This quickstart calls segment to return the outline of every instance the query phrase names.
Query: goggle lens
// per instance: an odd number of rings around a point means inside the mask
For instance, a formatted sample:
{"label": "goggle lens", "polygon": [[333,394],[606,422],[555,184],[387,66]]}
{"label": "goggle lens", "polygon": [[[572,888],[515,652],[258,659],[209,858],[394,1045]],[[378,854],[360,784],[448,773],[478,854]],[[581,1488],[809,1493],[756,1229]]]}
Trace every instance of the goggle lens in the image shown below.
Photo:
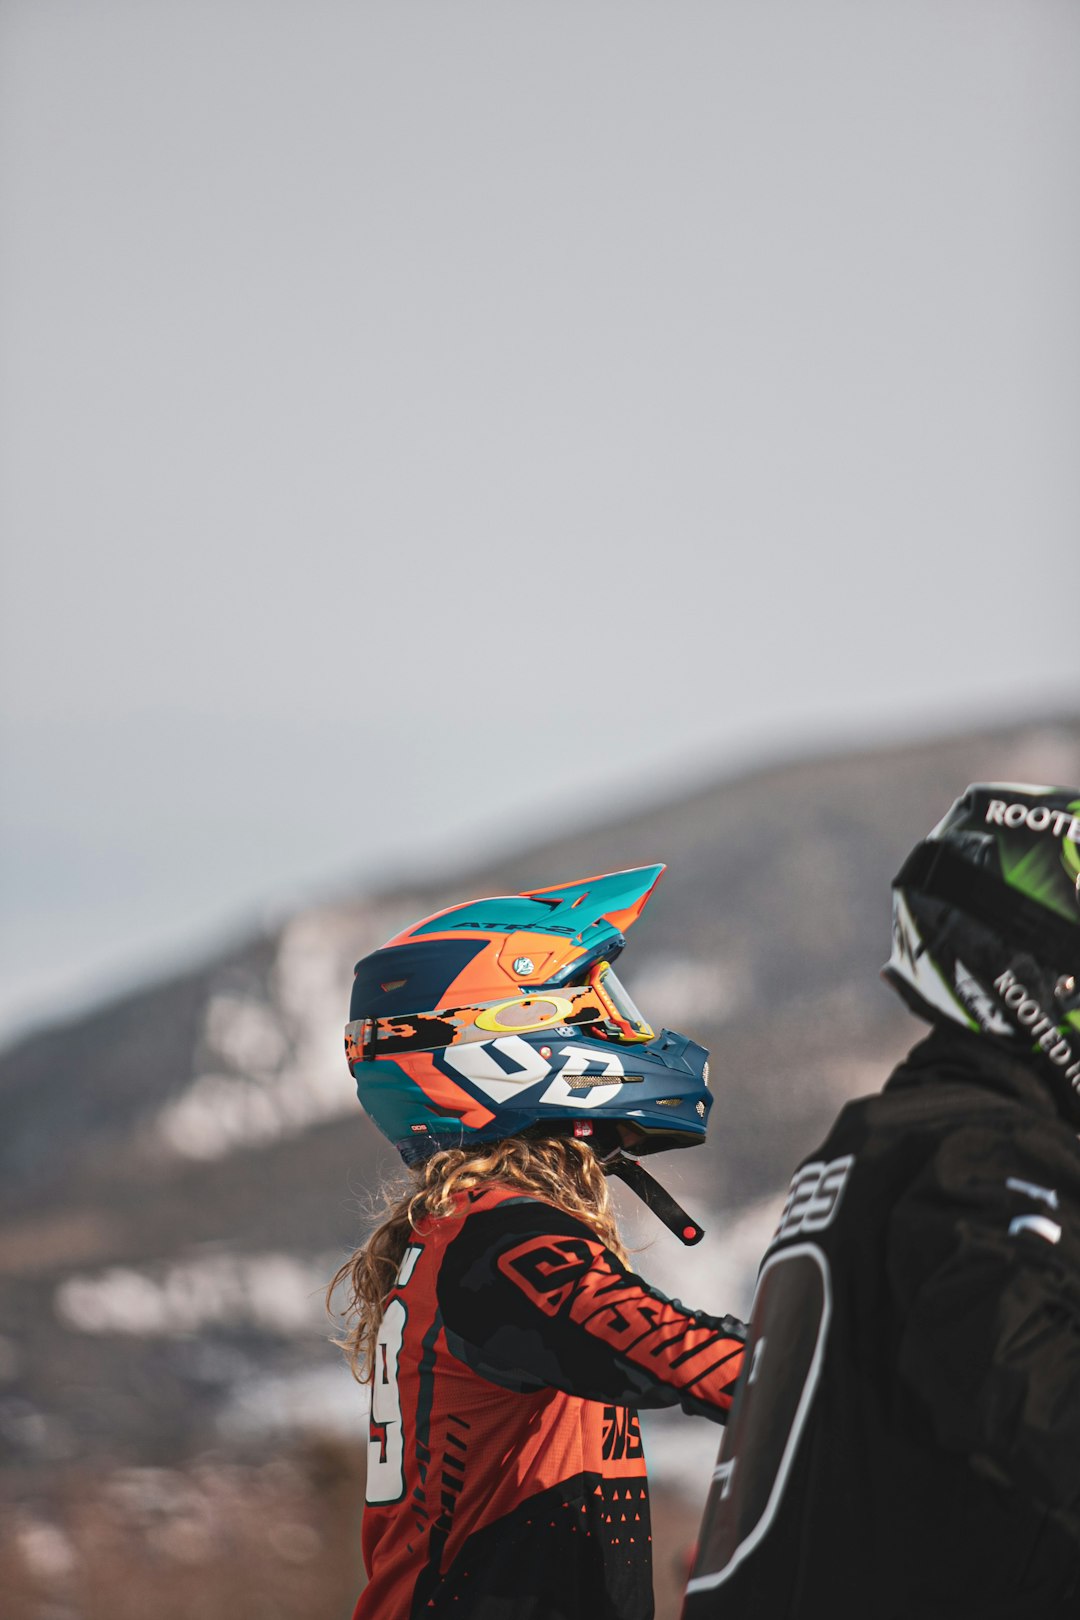
{"label": "goggle lens", "polygon": [[645,1019],[609,964],[601,961],[591,972],[589,982],[600,998],[623,1039],[637,1041],[647,1041],[654,1038],[654,1031]]}

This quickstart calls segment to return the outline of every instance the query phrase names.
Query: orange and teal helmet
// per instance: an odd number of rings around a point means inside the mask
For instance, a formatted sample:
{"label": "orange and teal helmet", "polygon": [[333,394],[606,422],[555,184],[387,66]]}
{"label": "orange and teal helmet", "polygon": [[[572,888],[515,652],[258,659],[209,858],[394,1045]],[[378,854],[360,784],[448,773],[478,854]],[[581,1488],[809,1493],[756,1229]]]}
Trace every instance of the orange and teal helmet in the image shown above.
{"label": "orange and teal helmet", "polygon": [[410,1165],[444,1147],[482,1144],[536,1129],[593,1138],[600,1151],[625,1147],[639,1154],[703,1141],[711,1102],[706,1050],[682,1034],[653,1031],[619,981],[612,966],[665,868],[657,865],[610,873],[548,888],[457,905],[413,925],[357,964],[345,1047],[361,1105]]}

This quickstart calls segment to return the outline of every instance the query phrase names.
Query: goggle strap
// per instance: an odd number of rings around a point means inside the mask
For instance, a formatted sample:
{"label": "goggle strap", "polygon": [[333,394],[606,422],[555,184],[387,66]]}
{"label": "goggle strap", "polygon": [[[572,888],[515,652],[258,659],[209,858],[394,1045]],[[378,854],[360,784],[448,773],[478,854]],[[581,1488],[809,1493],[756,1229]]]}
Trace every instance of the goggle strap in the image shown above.
{"label": "goggle strap", "polygon": [[639,1162],[620,1151],[602,1162],[605,1173],[619,1177],[685,1246],[694,1246],[704,1237],[704,1229],[691,1218],[679,1204]]}

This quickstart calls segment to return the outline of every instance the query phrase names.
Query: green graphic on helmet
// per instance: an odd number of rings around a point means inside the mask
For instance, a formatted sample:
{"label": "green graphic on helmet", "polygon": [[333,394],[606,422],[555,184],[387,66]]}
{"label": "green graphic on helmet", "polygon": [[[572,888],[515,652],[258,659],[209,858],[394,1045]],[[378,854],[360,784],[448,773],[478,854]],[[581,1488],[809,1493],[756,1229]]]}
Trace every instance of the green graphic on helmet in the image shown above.
{"label": "green graphic on helmet", "polygon": [[[1055,841],[1046,840],[1030,847],[1018,846],[1015,840],[999,834],[998,847],[1002,873],[1006,882],[1039,903],[1070,919],[1076,915],[1075,884],[1080,871],[1080,847],[1066,835],[1055,848]],[[1060,877],[1064,866],[1067,882],[1063,884]],[[1069,881],[1070,866],[1073,874]]]}
{"label": "green graphic on helmet", "polygon": [[[1080,840],[1070,836],[1062,839],[1062,860],[1067,874],[1073,884],[1074,892],[1080,905]],[[1069,807],[1075,819],[1080,822],[1080,800],[1076,800]]]}
{"label": "green graphic on helmet", "polygon": [[950,1022],[1011,1045],[1049,1081],[1062,1113],[1080,1126],[1080,798],[1075,789],[1002,783],[971,785],[907,859],[893,883],[893,950],[882,973],[915,1013],[933,1023]]}

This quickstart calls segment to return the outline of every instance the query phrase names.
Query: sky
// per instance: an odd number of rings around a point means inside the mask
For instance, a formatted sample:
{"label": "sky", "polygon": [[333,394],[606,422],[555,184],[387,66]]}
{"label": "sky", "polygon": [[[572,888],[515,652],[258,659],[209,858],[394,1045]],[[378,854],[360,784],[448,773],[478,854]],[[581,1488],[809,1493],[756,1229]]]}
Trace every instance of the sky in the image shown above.
{"label": "sky", "polygon": [[1071,0],[387,0],[4,0],[0,7],[0,868],[0,1038],[159,972],[299,902],[458,862],[773,758],[1077,708],[1080,650],[1070,582],[1080,515],[1080,11]]}

